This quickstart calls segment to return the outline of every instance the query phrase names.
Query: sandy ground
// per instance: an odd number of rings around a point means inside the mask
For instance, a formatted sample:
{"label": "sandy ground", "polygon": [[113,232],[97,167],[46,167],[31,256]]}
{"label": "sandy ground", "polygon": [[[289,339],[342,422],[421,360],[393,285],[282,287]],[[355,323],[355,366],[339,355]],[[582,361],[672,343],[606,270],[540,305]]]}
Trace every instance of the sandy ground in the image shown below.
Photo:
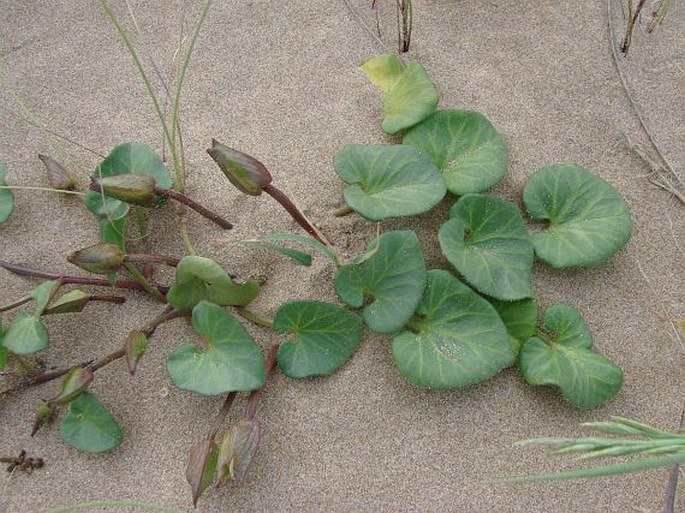
{"label": "sandy ground", "polygon": [[[574,467],[567,460],[547,458],[540,449],[513,447],[515,441],[541,435],[581,436],[580,422],[622,415],[675,429],[683,402],[683,352],[666,317],[683,318],[683,209],[670,195],[649,184],[647,167],[628,149],[623,133],[638,144],[647,144],[612,62],[607,29],[607,7],[604,1],[416,0],[412,55],[420,59],[441,91],[441,107],[476,109],[487,115],[511,145],[511,170],[495,194],[518,201],[524,181],[536,169],[549,163],[574,162],[592,169],[623,192],[637,224],[630,244],[602,268],[556,272],[536,265],[533,285],[541,305],[566,300],[582,311],[596,338],[595,347],[625,369],[625,387],[612,402],[591,412],[576,412],[550,390],[528,387],[512,369],[483,384],[447,393],[411,388],[393,368],[389,338],[368,333],[355,358],[331,378],[294,382],[277,373],[267,390],[260,414],[264,428],[262,444],[245,484],[206,492],[197,511],[444,511],[467,512],[604,512],[657,510],[663,498],[667,469],[597,480],[515,486],[490,484],[495,477]],[[387,142],[379,127],[381,95],[356,68],[382,49],[342,1],[302,0],[280,3],[257,0],[215,3],[199,40],[184,93],[182,115],[189,170],[187,192],[231,219],[237,227],[227,235],[194,215],[188,216],[194,245],[236,274],[268,278],[255,308],[273,314],[282,300],[298,298],[334,299],[331,267],[319,258],[311,268],[297,268],[278,256],[235,246],[229,240],[298,229],[270,199],[241,197],[220,175],[205,152],[212,136],[258,157],[271,169],[276,184],[291,194],[348,258],[363,249],[376,228],[353,215],[340,220],[331,216],[343,189],[332,168],[332,157],[343,144]],[[0,511],[41,512],[66,504],[107,499],[141,501],[184,511],[193,510],[183,472],[189,446],[203,436],[223,399],[201,397],[175,389],[164,369],[165,357],[191,334],[179,321],[160,329],[134,380],[119,363],[100,371],[93,388],[125,428],[125,441],[118,452],[97,456],[81,454],[60,442],[56,426],[29,438],[30,422],[39,398],[51,396],[55,385],[30,390],[0,403],[0,454],[13,454],[23,448],[47,463],[32,475],[0,476]],[[161,149],[160,128],[124,47],[94,1],[1,1],[0,50],[6,64],[2,106],[17,109],[8,90],[48,126],[103,154],[121,142],[140,141]],[[685,92],[683,76],[685,6],[675,1],[667,24],[649,37],[638,30],[630,59],[621,63],[634,98],[665,154],[677,169],[685,167]],[[97,240],[96,225],[77,200],[44,193],[17,193],[14,218],[0,229],[1,258],[55,271],[72,271],[63,256]],[[116,349],[127,331],[155,315],[159,306],[135,293],[127,304],[110,310],[95,306],[86,315],[49,318],[52,345],[43,358],[48,365],[65,365]],[[76,169],[83,187],[99,158],[68,144],[66,153],[36,130],[3,112],[0,116],[0,159],[7,162],[11,184],[45,184],[37,152],[52,154]],[[168,76],[183,20],[190,26],[201,2],[131,1],[143,35],[135,38]],[[383,229],[409,227],[418,230],[431,267],[446,267],[432,233],[447,209],[447,202],[427,216],[384,223]],[[151,220],[159,250],[180,256],[183,249],[173,221],[156,214]],[[37,282],[0,271],[0,305],[21,296]],[[384,44],[394,49],[396,26],[387,1],[380,20]],[[368,0],[353,0],[350,5],[368,26],[374,26]],[[256,329],[251,331],[264,348],[277,338]],[[114,10],[132,27],[124,1],[115,1]],[[620,6],[612,0],[615,18],[621,32]],[[92,511],[132,511],[117,505]]]}

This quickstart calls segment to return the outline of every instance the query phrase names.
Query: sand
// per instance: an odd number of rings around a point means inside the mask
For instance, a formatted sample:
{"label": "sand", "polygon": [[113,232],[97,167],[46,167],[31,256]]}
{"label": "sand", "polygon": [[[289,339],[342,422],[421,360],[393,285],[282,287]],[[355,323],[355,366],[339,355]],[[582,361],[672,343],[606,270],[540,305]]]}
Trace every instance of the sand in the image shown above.
{"label": "sand", "polygon": [[[515,447],[515,441],[536,436],[580,436],[580,422],[626,416],[675,429],[683,403],[683,349],[667,319],[683,318],[683,208],[672,196],[649,183],[648,170],[624,139],[649,147],[611,60],[605,2],[591,1],[416,0],[411,55],[420,59],[441,92],[441,107],[473,109],[485,113],[510,144],[510,172],[494,194],[519,202],[523,183],[539,166],[569,161],[588,167],[619,189],[631,207],[636,227],[630,244],[601,268],[557,272],[536,264],[533,284],[541,306],[564,300],[581,310],[595,336],[595,348],[621,365],[625,372],[625,387],[613,401],[592,411],[575,411],[551,389],[527,387],[513,368],[480,385],[447,392],[422,391],[409,385],[393,368],[389,337],[368,333],[353,360],[330,378],[293,381],[276,372],[266,391],[259,415],[264,427],[262,443],[245,484],[207,491],[196,511],[360,511],[585,512],[655,511],[663,499],[668,469],[595,480],[508,486],[488,482],[498,477],[578,467],[565,458],[547,458],[540,449]],[[244,197],[229,186],[205,152],[213,137],[260,158],[270,168],[276,184],[291,195],[349,259],[362,250],[377,228],[354,215],[337,220],[330,213],[340,203],[342,187],[332,168],[333,155],[345,143],[388,143],[379,126],[381,95],[356,68],[382,49],[342,1],[302,0],[281,3],[256,1],[215,2],[197,44],[183,96],[182,118],[188,165],[187,192],[232,220],[237,227],[227,235],[194,214],[187,216],[193,242],[200,253],[216,259],[234,274],[267,278],[255,308],[271,315],[288,298],[335,300],[332,268],[319,257],[311,268],[298,268],[274,254],[235,246],[230,240],[299,229],[269,198]],[[0,511],[41,512],[63,505],[102,500],[138,501],[183,511],[193,510],[184,470],[189,447],[204,435],[222,401],[177,390],[163,367],[166,356],[191,335],[180,321],[160,329],[133,380],[119,363],[99,371],[93,389],[123,425],[126,440],[118,451],[104,455],[84,455],[61,443],[56,425],[29,438],[31,420],[39,399],[52,395],[57,384],[32,389],[0,402],[0,454],[14,454],[23,448],[47,463],[32,475],[0,476]],[[141,141],[161,150],[160,127],[126,50],[94,1],[44,1],[0,3],[0,51],[5,63],[5,87],[0,104],[18,111],[10,92],[47,126],[104,155],[120,142]],[[667,158],[679,170],[685,165],[685,89],[683,83],[685,8],[675,1],[666,24],[649,37],[639,29],[629,59],[620,63],[636,103]],[[44,193],[17,192],[13,219],[0,228],[1,259],[61,272],[74,272],[63,256],[97,240],[96,225],[77,200]],[[61,366],[115,350],[127,331],[153,317],[160,307],[137,293],[126,304],[112,309],[96,306],[83,315],[56,316],[48,321],[53,343],[42,357],[47,365]],[[41,132],[2,111],[0,159],[7,163],[9,183],[45,185],[38,152],[50,154],[74,168],[83,187],[100,158],[69,144],[54,145]],[[168,77],[178,42],[180,22],[190,27],[202,2],[131,1],[142,35],[134,38]],[[418,230],[430,267],[446,267],[435,240],[434,227],[443,220],[448,203],[420,218],[382,223],[382,230],[406,227]],[[151,220],[157,250],[181,256],[183,250],[173,220],[156,213]],[[0,305],[22,296],[37,282],[0,270]],[[390,2],[381,2],[382,43],[395,48],[395,24]],[[374,26],[368,0],[350,0],[350,5],[367,26]],[[275,335],[249,328],[263,348],[278,340]],[[131,27],[124,1],[115,1],[112,8]],[[619,2],[611,0],[618,31],[622,31]],[[117,505],[91,511],[147,511]]]}

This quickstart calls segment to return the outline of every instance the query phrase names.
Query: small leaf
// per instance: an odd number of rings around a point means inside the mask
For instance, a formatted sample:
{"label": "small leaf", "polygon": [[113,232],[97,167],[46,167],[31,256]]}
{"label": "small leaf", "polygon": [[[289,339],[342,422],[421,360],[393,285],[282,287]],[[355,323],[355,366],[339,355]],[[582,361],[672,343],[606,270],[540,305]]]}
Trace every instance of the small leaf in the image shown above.
{"label": "small leaf", "polygon": [[544,315],[544,325],[551,333],[548,342],[539,337],[533,337],[526,341],[520,353],[519,368],[527,383],[537,385],[555,385],[560,389],[565,399],[578,408],[592,408],[609,400],[620,390],[623,380],[622,369],[606,358],[591,351],[592,338],[579,312],[569,305],[557,304],[547,309]]}
{"label": "small leaf", "polygon": [[242,285],[234,283],[225,271],[215,262],[208,258],[196,256],[185,256],[176,267],[176,278],[167,295],[168,302],[177,309],[192,308],[203,300],[220,305],[245,306],[255,298],[259,292],[260,287],[257,282],[250,281]]}
{"label": "small leaf", "polygon": [[99,217],[106,218],[110,220],[117,220],[125,217],[131,207],[126,203],[116,199],[107,197],[100,193],[93,191],[87,191],[84,199],[84,203],[87,209]]}
{"label": "small leaf", "polygon": [[414,384],[422,387],[445,389],[463,386],[482,381],[491,377],[515,362],[515,352],[511,345],[507,331],[494,308],[485,300],[445,270],[430,270],[428,274],[428,282],[422,299],[415,314],[422,318],[418,326],[414,326],[416,333],[404,332],[395,337],[393,344],[393,352],[395,363],[401,374]]}
{"label": "small leaf", "polygon": [[450,218],[439,230],[439,241],[443,254],[467,281],[481,292],[501,300],[516,300],[532,296],[531,277],[533,261],[533,246],[522,217],[514,204],[498,198],[473,194],[462,197],[450,210]]}
{"label": "small leaf", "polygon": [[404,65],[395,55],[387,53],[383,53],[365,62],[360,68],[374,85],[375,85],[385,93],[400,79],[404,71]]}
{"label": "small leaf", "polygon": [[118,247],[122,252],[126,252],[126,218],[125,216],[118,219],[108,219],[106,218],[99,221],[100,235],[101,240],[103,243],[112,244]]}
{"label": "small leaf", "polygon": [[427,272],[423,254],[416,234],[411,231],[394,231],[385,233],[368,245],[375,252],[361,263],[347,265],[340,268],[335,281],[336,293],[350,306],[358,308],[364,304],[365,295],[371,297],[375,300],[364,308],[363,315],[368,326],[375,331],[382,333],[389,333],[399,330],[413,314],[425,288]]}
{"label": "small leaf", "polygon": [[488,300],[498,313],[506,328],[512,340],[512,343],[517,355],[522,344],[535,334],[537,323],[537,301],[533,298],[528,298],[514,302],[509,302],[501,301],[490,298]]}
{"label": "small leaf", "polygon": [[434,164],[425,156],[413,147],[405,145],[347,145],[340,149],[335,158],[334,167],[341,179],[349,185],[345,190],[344,197],[349,206],[368,219],[377,221],[396,216],[411,216],[428,211],[442,200],[446,192],[444,181]]}
{"label": "small leaf", "polygon": [[278,333],[293,333],[295,338],[282,343],[277,355],[278,363],[283,373],[292,378],[301,378],[310,376],[331,374],[349,360],[359,346],[362,332],[362,321],[359,316],[337,305],[320,302],[306,301],[290,301],[280,306],[274,321],[274,330]]}
{"label": "small leaf", "polygon": [[387,92],[384,99],[382,128],[385,133],[392,135],[421,121],[434,112],[438,102],[438,93],[423,67],[416,61],[411,61],[405,68],[401,76],[393,84]]}
{"label": "small leaf", "polygon": [[317,250],[325,256],[335,264],[339,266],[339,259],[332,249],[314,238],[297,234],[287,233],[276,233],[260,237],[255,240],[277,242],[284,241],[293,241]]}
{"label": "small leaf", "polygon": [[91,299],[91,295],[77,289],[68,292],[55,301],[47,308],[43,311],[43,315],[73,313],[77,313],[82,311]]}
{"label": "small leaf", "polygon": [[124,346],[126,362],[129,373],[133,376],[139,361],[145,353],[148,345],[148,338],[142,331],[132,331],[127,336],[124,342]]}
{"label": "small leaf", "polygon": [[0,224],[4,223],[8,220],[14,209],[14,196],[12,190],[5,188],[1,188],[8,186],[4,180],[7,170],[6,165],[2,162],[0,162]]}
{"label": "small leaf", "polygon": [[532,219],[549,221],[548,229],[532,234],[536,255],[553,267],[560,268],[579,266],[596,266],[606,261],[627,243],[632,231],[632,220],[628,206],[616,189],[596,175],[577,165],[553,165],[539,170],[529,179],[524,188],[523,197],[525,206]]}
{"label": "small leaf", "polygon": [[38,154],[39,159],[43,162],[50,186],[56,189],[63,190],[75,190],[77,183],[74,177],[65,167],[49,156]]}
{"label": "small leaf", "polygon": [[2,340],[3,346],[15,353],[21,355],[26,355],[35,353],[43,350],[47,348],[49,344],[49,336],[44,324],[38,316],[29,315],[26,311],[21,311],[13,320],[9,326]]}
{"label": "small leaf", "polygon": [[121,444],[123,437],[120,425],[101,402],[92,394],[88,392],[83,392],[70,403],[69,412],[65,415],[60,424],[60,435],[67,444],[79,450],[91,453],[98,453],[113,450]]}
{"label": "small leaf", "polygon": [[249,195],[258,196],[262,194],[262,188],[272,182],[272,178],[268,170],[261,162],[247,154],[231,148],[220,143],[216,140],[212,138],[212,148],[207,150],[208,153],[218,165],[224,174],[235,187],[242,192]]}
{"label": "small leaf", "polygon": [[68,404],[89,387],[94,378],[94,375],[92,371],[80,367],[76,367],[67,374],[62,381],[62,385],[60,393],[54,398],[48,402],[64,405]]}
{"label": "small leaf", "polygon": [[486,118],[478,112],[449,110],[439,111],[407,131],[402,142],[414,146],[430,158],[443,175],[448,190],[456,195],[482,192],[498,184],[507,172],[508,152],[506,142]]}
{"label": "small leaf", "polygon": [[189,457],[188,464],[186,468],[186,478],[191,487],[194,507],[196,506],[199,498],[205,489],[209,487],[213,482],[216,469],[219,450],[217,445],[213,439],[208,438],[192,447]]}
{"label": "small leaf", "polygon": [[58,283],[56,280],[44,281],[43,283],[35,288],[30,292],[30,296],[36,301],[36,311],[35,315],[38,316],[42,315],[52,295],[54,290]]}
{"label": "small leaf", "polygon": [[264,362],[259,348],[239,322],[229,315],[218,305],[203,301],[193,308],[192,323],[195,332],[205,337],[209,347],[204,351],[191,344],[183,345],[169,356],[167,363],[167,369],[175,385],[182,389],[189,390],[205,395],[214,395],[234,391],[249,391],[263,387],[265,379]]}
{"label": "small leaf", "polygon": [[241,240],[240,243],[254,245],[261,247],[265,249],[280,253],[291,259],[297,263],[304,266],[311,266],[312,258],[309,254],[292,248],[281,246],[261,240],[255,239],[249,240]]}
{"label": "small leaf", "polygon": [[258,420],[254,419],[249,420],[245,419],[241,419],[232,425],[224,437],[220,449],[218,459],[218,466],[219,478],[222,482],[229,478],[242,482],[247,474],[248,469],[257,450],[261,436],[261,426]]}

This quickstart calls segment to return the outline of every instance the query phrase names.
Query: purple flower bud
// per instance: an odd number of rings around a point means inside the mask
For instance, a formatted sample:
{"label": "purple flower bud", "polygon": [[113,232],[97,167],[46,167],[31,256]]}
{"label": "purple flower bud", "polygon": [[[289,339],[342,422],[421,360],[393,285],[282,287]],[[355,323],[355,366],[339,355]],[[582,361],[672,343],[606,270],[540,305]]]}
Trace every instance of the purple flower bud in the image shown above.
{"label": "purple flower bud", "polygon": [[233,185],[245,194],[256,196],[260,195],[264,186],[270,184],[272,180],[270,173],[264,165],[256,159],[246,154],[228,147],[213,139],[211,148],[207,151]]}
{"label": "purple flower bud", "polygon": [[101,243],[77,251],[68,256],[67,260],[71,263],[85,270],[98,274],[109,274],[115,272],[120,268],[124,261],[125,255],[118,246],[111,244]]}
{"label": "purple flower bud", "polygon": [[129,174],[116,175],[95,179],[91,185],[91,189],[97,192],[101,192],[106,196],[111,197],[130,204],[147,207],[153,206],[155,202],[155,196],[154,191],[156,183],[154,177],[144,174],[127,173]]}
{"label": "purple flower bud", "polygon": [[229,478],[242,482],[246,475],[261,438],[261,424],[255,419],[250,420],[242,419],[231,426],[225,435],[220,448],[218,462],[219,480],[224,481]]}

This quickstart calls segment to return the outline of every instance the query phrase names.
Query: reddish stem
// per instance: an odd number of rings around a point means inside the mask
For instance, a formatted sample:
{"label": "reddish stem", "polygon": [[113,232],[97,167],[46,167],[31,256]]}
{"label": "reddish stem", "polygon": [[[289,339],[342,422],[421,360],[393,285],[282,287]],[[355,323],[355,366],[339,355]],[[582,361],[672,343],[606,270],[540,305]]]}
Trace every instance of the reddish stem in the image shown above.
{"label": "reddish stem", "polygon": [[233,228],[233,224],[203,206],[184,194],[174,190],[170,189],[155,187],[154,192],[160,196],[173,199],[187,206],[226,230]]}
{"label": "reddish stem", "polygon": [[[248,399],[244,417],[247,420],[252,420],[256,414],[260,399],[266,385],[266,381],[262,388],[252,391]],[[274,344],[270,349],[267,355],[265,366],[265,372],[267,379],[275,366],[276,358],[280,344]]]}
{"label": "reddish stem", "polygon": [[285,209],[298,224],[314,238],[319,241],[328,246],[330,246],[330,244],[325,237],[306,217],[288,197],[286,194],[271,184],[267,184],[262,187],[262,190],[271,196],[282,205]]}

